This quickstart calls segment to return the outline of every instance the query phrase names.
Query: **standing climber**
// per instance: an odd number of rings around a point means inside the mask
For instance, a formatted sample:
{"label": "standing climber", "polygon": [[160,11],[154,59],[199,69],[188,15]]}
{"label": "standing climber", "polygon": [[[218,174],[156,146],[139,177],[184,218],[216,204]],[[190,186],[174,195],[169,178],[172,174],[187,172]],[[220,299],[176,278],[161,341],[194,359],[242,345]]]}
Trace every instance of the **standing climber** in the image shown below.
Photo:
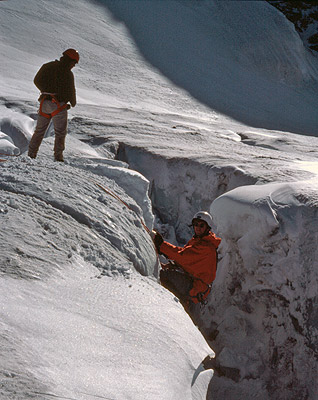
{"label": "standing climber", "polygon": [[190,240],[183,248],[175,246],[163,240],[162,236],[155,231],[153,240],[158,252],[164,255],[169,259],[174,261],[174,263],[162,264],[162,268],[160,272],[160,278],[161,284],[175,294],[185,306],[195,302],[195,304],[204,302],[211,289],[211,285],[214,280],[216,275],[217,257],[217,248],[222,240],[211,232],[212,218],[208,212],[200,211],[193,216],[192,225],[194,229],[194,235]]}
{"label": "standing climber", "polygon": [[79,61],[79,53],[74,49],[67,49],[63,54],[60,60],[56,60],[45,64],[39,70],[34,79],[34,83],[41,92],[39,99],[40,103],[36,128],[29,144],[28,156],[32,158],[36,158],[38,150],[51,120],[53,120],[55,134],[54,151],[54,157],[56,161],[64,162],[63,153],[65,146],[65,139],[67,132],[67,111],[71,106],[75,108],[76,102],[76,95],[74,81],[74,76],[71,70]]}

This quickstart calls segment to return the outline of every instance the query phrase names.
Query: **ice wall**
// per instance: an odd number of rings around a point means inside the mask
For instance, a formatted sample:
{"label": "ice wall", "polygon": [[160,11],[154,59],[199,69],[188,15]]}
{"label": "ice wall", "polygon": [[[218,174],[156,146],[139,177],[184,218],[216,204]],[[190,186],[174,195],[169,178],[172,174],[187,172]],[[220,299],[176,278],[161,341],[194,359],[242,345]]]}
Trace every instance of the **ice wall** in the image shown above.
{"label": "ice wall", "polygon": [[162,226],[173,227],[173,232],[170,238],[166,236],[166,240],[176,238],[178,242],[186,242],[193,233],[189,226],[195,213],[200,210],[208,210],[212,200],[227,191],[239,186],[251,184],[255,183],[256,179],[246,174],[240,169],[233,166],[214,166],[208,163],[203,164],[194,160],[184,158],[162,155],[153,153],[128,144],[120,146],[117,155],[118,158],[128,163],[130,167],[142,173],[150,182],[150,195],[154,211],[158,219],[158,223]]}
{"label": "ice wall", "polygon": [[254,184],[256,179],[231,166],[226,167],[198,164],[192,160],[175,157],[165,157],[125,144],[118,152],[119,157],[129,163],[131,167],[143,172],[151,182],[151,194],[159,225],[166,238],[179,243],[188,239],[192,233],[188,225],[194,212],[200,209],[208,209],[213,199],[211,210],[215,224],[214,228],[222,240],[218,273],[208,305],[200,311],[200,327],[217,355],[217,372],[211,381],[209,398],[245,399],[284,399],[288,397],[295,399],[313,399],[317,388],[316,371],[318,348],[317,296],[318,278],[317,249],[318,193],[314,180],[300,183],[290,183]]}
{"label": "ice wall", "polygon": [[318,273],[317,250],[318,192],[311,183],[271,184],[237,188],[221,196],[212,203],[211,212],[216,222],[218,234],[222,237],[221,259],[208,306],[202,312],[201,318],[207,337],[211,340],[211,344],[217,355],[219,376],[215,375],[210,383],[210,398],[217,398],[226,392],[226,399],[244,398],[249,399],[314,399],[318,390],[317,371],[318,342],[317,293]]}

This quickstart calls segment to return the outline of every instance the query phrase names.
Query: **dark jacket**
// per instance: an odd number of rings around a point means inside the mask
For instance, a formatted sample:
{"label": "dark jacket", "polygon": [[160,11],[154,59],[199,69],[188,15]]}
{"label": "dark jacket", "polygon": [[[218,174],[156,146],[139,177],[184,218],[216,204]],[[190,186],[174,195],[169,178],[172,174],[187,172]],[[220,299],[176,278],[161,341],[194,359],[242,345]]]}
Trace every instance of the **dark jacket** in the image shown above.
{"label": "dark jacket", "polygon": [[34,79],[34,83],[41,92],[54,93],[57,95],[57,99],[61,102],[70,102],[73,108],[76,104],[76,94],[74,82],[74,76],[72,72],[67,65],[63,60],[57,60],[44,64],[40,69]]}

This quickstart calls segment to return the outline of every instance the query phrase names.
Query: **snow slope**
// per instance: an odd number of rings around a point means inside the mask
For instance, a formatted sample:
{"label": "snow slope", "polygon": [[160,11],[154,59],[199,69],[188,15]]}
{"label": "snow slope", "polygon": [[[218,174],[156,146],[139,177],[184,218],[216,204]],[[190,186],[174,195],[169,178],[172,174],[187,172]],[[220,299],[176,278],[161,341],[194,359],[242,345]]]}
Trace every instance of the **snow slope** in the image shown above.
{"label": "snow slope", "polygon": [[[2,339],[1,364],[1,384],[0,395],[2,399],[15,398],[21,399],[32,398],[48,399],[53,396],[58,398],[87,399],[92,398],[123,399],[132,398],[136,399],[153,398],[161,399],[182,398],[203,398],[195,396],[195,391],[204,390],[211,376],[200,377],[201,383],[191,387],[192,376],[200,362],[199,353],[204,354],[208,346],[203,344],[201,335],[194,328],[180,307],[173,306],[170,297],[159,291],[157,283],[137,277],[126,279],[121,276],[117,278],[98,278],[98,270],[79,258],[69,265],[61,265],[64,272],[47,280],[1,279],[1,302],[6,305],[2,312],[1,335]],[[174,319],[178,320],[178,325],[168,323]]]}
{"label": "snow slope", "polygon": [[[53,4],[47,0],[22,2],[15,0],[0,2],[1,55],[0,152],[21,157],[0,156],[1,180],[1,273],[1,377],[0,396],[13,399],[62,397],[81,399],[100,397],[115,399],[204,399],[208,399],[269,398],[313,399],[317,390],[317,277],[316,254],[317,230],[317,59],[306,52],[291,23],[265,2],[229,2],[211,1],[189,2],[56,0]],[[197,374],[200,363],[212,350],[172,295],[157,284],[158,263],[153,247],[140,219],[151,229],[153,222],[173,242],[184,243],[192,233],[188,225],[197,209],[211,209],[215,220],[214,228],[223,239],[217,278],[207,308],[195,310],[200,327],[217,353],[214,376],[210,370]],[[59,56],[68,47],[77,47],[82,59],[74,70],[79,104],[70,113],[65,165],[52,162],[53,132],[51,127],[35,161],[24,155],[34,128],[38,93],[31,81],[41,64]],[[121,197],[130,208],[96,187],[95,180]]]}
{"label": "snow slope", "polygon": [[176,84],[186,89],[193,96],[213,109],[253,126],[316,135],[318,134],[318,118],[314,110],[317,99],[317,60],[304,46],[293,25],[285,17],[266,2],[234,1],[178,1],[160,2],[143,0],[128,2],[124,0],[112,1],[100,0],[116,17],[125,22],[145,57]]}
{"label": "snow slope", "polygon": [[[193,375],[200,363],[211,350],[178,303],[152,279],[141,276],[157,276],[158,262],[150,237],[141,224],[142,210],[133,198],[128,196],[129,186],[144,199],[148,199],[147,188],[139,174],[121,166],[107,166],[107,159],[90,160],[83,154],[71,165],[61,165],[49,160],[49,149],[53,144],[49,138],[42,149],[46,155],[42,160],[33,161],[24,156],[9,160],[1,165],[1,291],[1,398],[48,398],[52,396],[82,399],[98,396],[115,399],[126,398],[142,399],[147,398],[198,398],[196,392],[205,392],[212,372],[202,376],[191,386]],[[93,182],[98,182],[119,196],[129,207],[101,191]],[[120,171],[122,176],[116,175],[116,182],[123,182],[123,188],[107,176],[112,174],[113,170]],[[82,147],[75,141],[68,146],[70,150]]]}

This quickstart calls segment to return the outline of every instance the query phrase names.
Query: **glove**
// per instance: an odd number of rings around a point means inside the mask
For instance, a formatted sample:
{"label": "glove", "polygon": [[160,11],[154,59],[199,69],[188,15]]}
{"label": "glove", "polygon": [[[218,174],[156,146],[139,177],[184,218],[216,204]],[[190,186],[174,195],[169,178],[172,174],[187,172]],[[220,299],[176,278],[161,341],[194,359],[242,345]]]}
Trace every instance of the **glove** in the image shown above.
{"label": "glove", "polygon": [[163,239],[163,238],[159,232],[153,231],[152,230],[153,237],[153,241],[156,248],[158,252],[159,252],[161,244],[162,244],[164,240]]}

